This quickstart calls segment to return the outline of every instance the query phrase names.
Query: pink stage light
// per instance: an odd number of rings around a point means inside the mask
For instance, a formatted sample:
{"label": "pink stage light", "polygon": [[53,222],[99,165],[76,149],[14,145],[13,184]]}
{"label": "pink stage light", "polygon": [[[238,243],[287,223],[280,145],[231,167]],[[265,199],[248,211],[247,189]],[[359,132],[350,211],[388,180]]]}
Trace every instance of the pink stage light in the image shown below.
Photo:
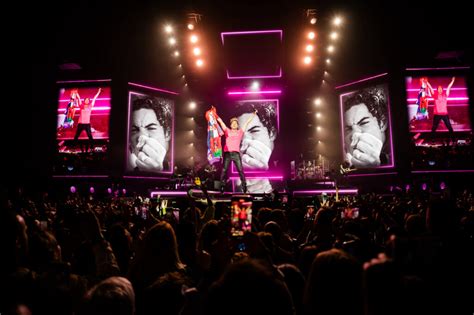
{"label": "pink stage light", "polygon": [[228,95],[241,95],[258,94],[281,94],[282,91],[280,90],[265,90],[263,91],[230,91],[229,90]]}
{"label": "pink stage light", "polygon": [[377,176],[392,175],[396,175],[399,173],[395,172],[387,172],[383,173],[375,173],[357,174],[350,174],[346,176],[353,177],[360,177]]}
{"label": "pink stage light", "polygon": [[[268,176],[262,175],[258,176],[254,176],[250,175],[251,176],[245,176],[246,179],[266,179],[279,180],[283,180],[283,176],[276,176],[272,175]],[[232,180],[236,180],[241,178],[237,176],[236,176],[230,176],[231,181]],[[247,171],[246,173],[248,173]]]}
{"label": "pink stage light", "polygon": [[474,170],[466,169],[468,170],[427,170],[411,171],[411,173],[448,173],[474,173]]}
{"label": "pink stage light", "polygon": [[[326,194],[331,193],[336,193],[336,189],[322,189],[318,190],[309,190],[293,191],[293,195],[310,195],[326,193]],[[356,194],[358,193],[358,189],[340,189],[339,188],[338,193],[349,194]]]}
{"label": "pink stage light", "polygon": [[460,67],[443,67],[425,68],[406,68],[407,71],[418,71],[435,70],[455,70],[470,69],[470,67],[468,66],[462,66]]}
{"label": "pink stage light", "polygon": [[109,79],[98,79],[94,80],[79,80],[61,81],[56,81],[56,83],[83,83],[100,82],[110,82],[113,80]]}
{"label": "pink stage light", "polygon": [[246,76],[232,76],[230,75],[228,70],[226,70],[228,80],[229,79],[249,79],[268,78],[281,78],[282,76],[282,69],[280,66],[279,73],[280,74],[274,75],[264,75]]}
{"label": "pink stage light", "polygon": [[56,178],[107,178],[110,176],[106,175],[54,175],[51,177]]}
{"label": "pink stage light", "polygon": [[168,191],[164,190],[166,191],[153,191],[150,193],[150,197],[153,198],[157,197],[158,195],[163,196],[186,196],[188,193],[185,191]]}
{"label": "pink stage light", "polygon": [[221,32],[221,36],[222,44],[224,45],[225,36],[242,35],[247,35],[264,34],[279,33],[282,42],[283,32],[282,30],[261,30],[259,31],[248,31],[228,32]]}
{"label": "pink stage light", "polygon": [[[467,97],[448,97],[447,100],[450,101],[467,101],[470,99]],[[415,102],[418,100],[415,98],[409,98],[408,97],[407,102]],[[451,106],[467,106],[467,104],[457,104],[455,105],[448,105]],[[430,97],[429,96],[428,100],[433,101],[434,99]]]}
{"label": "pink stage light", "polygon": [[389,74],[387,73],[383,73],[381,74],[369,77],[359,80],[355,81],[345,84],[335,87],[335,89],[340,89],[340,88],[356,84],[357,83],[358,83],[370,80],[381,77]]}
{"label": "pink stage light", "polygon": [[152,87],[144,85],[134,83],[130,82],[128,82],[128,84],[134,86],[143,88],[151,90],[158,91],[175,95],[179,95],[179,93],[163,89]]}

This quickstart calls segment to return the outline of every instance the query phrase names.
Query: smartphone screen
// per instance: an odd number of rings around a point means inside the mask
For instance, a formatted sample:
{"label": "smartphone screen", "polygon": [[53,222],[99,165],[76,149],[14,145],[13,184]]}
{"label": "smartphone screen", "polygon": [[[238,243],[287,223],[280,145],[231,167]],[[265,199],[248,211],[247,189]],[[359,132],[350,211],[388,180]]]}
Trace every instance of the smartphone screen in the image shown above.
{"label": "smartphone screen", "polygon": [[345,208],[341,213],[341,218],[354,219],[359,217],[359,208]]}
{"label": "smartphone screen", "polygon": [[177,222],[179,222],[179,217],[180,219],[179,212],[179,208],[173,208],[173,214]]}
{"label": "smartphone screen", "polygon": [[232,236],[242,236],[247,231],[251,231],[252,217],[252,200],[248,197],[240,197],[232,197],[231,202],[231,225],[232,223],[231,231]]}
{"label": "smartphone screen", "polygon": [[308,205],[307,207],[307,211],[305,217],[305,218],[309,220],[313,220],[315,215],[315,209],[313,205]]}

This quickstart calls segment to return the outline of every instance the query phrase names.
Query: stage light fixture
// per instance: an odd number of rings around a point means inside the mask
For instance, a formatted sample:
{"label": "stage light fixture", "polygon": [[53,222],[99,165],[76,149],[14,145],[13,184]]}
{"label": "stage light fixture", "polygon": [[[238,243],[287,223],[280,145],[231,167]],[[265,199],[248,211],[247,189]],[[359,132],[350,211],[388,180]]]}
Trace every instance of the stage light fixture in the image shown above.
{"label": "stage light fixture", "polygon": [[329,45],[331,46],[328,46],[327,51],[330,53],[334,52],[334,48],[335,49],[333,45]]}
{"label": "stage light fixture", "polygon": [[258,90],[260,87],[260,83],[257,81],[253,81],[251,87],[252,90]]}
{"label": "stage light fixture", "polygon": [[304,56],[303,62],[308,65],[309,64],[311,63],[312,59],[311,57],[307,56],[305,58]]}
{"label": "stage light fixture", "polygon": [[316,129],[318,130],[316,131],[318,131],[322,130],[321,129],[320,125],[319,127],[318,125]]}
{"label": "stage light fixture", "polygon": [[314,50],[314,46],[310,44],[308,44],[305,49],[307,52],[312,52]]}
{"label": "stage light fixture", "polygon": [[202,67],[204,63],[202,59],[198,59],[196,62],[196,64],[198,67]]}
{"label": "stage light fixture", "polygon": [[178,57],[180,55],[179,52],[180,51],[175,51],[174,54],[175,57]]}
{"label": "stage light fixture", "polygon": [[330,37],[332,40],[336,40],[338,37],[338,33],[337,32],[333,32],[330,34]]}
{"label": "stage light fixture", "polygon": [[313,39],[317,36],[316,35],[315,33],[311,31],[311,32],[308,33],[308,38],[312,40]]}
{"label": "stage light fixture", "polygon": [[189,103],[189,108],[191,109],[195,109],[196,107],[196,102],[193,101]]}
{"label": "stage light fixture", "polygon": [[165,27],[165,31],[168,35],[169,34],[173,32],[173,28],[169,25],[166,25]]}
{"label": "stage light fixture", "polygon": [[191,43],[196,43],[198,40],[198,36],[193,34],[194,35],[191,35],[190,39]]}
{"label": "stage light fixture", "polygon": [[193,30],[194,28],[194,24],[190,23],[187,25],[187,27],[189,30]]}
{"label": "stage light fixture", "polygon": [[196,56],[199,56],[201,53],[201,49],[199,47],[195,47],[193,50],[193,54]]}
{"label": "stage light fixture", "polygon": [[316,98],[314,102],[315,105],[320,105],[321,103],[321,99],[320,98]]}
{"label": "stage light fixture", "polygon": [[328,59],[326,59],[326,63],[329,64],[331,63],[331,61],[328,57]]}
{"label": "stage light fixture", "polygon": [[317,118],[320,118],[321,117],[321,113],[317,112],[316,115]]}
{"label": "stage light fixture", "polygon": [[169,44],[171,45],[175,45],[176,43],[176,39],[174,37],[170,37],[172,38],[169,38]]}
{"label": "stage light fixture", "polygon": [[182,64],[177,65],[180,67],[182,67]]}
{"label": "stage light fixture", "polygon": [[342,24],[342,18],[338,17],[336,17],[333,22],[334,24],[334,25],[338,26]]}
{"label": "stage light fixture", "polygon": [[317,19],[314,17],[310,19],[310,24],[314,25],[315,23],[316,25]]}

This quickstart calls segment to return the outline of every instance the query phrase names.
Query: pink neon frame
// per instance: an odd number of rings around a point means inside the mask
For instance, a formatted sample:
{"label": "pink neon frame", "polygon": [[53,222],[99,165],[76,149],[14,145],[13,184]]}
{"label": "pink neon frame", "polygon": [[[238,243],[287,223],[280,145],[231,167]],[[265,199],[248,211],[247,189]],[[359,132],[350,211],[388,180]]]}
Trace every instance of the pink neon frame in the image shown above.
{"label": "pink neon frame", "polygon": [[[366,168],[367,170],[372,169],[376,169],[393,168],[395,164],[394,161],[394,152],[393,143],[392,124],[390,104],[390,98],[388,94],[387,96],[388,119],[389,125],[390,141],[391,159],[390,164],[371,168]],[[356,91],[355,90],[350,92],[341,94],[340,97],[340,121],[341,129],[342,145],[343,161],[344,159],[345,146],[344,131],[344,122],[343,111],[344,113],[342,98],[347,95],[352,94]],[[387,73],[379,75],[357,81],[354,82],[348,85],[343,86],[349,86],[358,83],[370,80],[371,79],[378,78],[387,75]],[[388,92],[388,86],[389,85],[385,84]]]}
{"label": "pink neon frame", "polygon": [[353,85],[357,83],[361,83],[362,82],[367,81],[380,77],[387,75],[389,73],[383,73],[381,74],[365,78],[355,81],[346,84],[340,85],[335,87],[335,89],[339,89],[345,87]]}
{"label": "pink neon frame", "polygon": [[[274,101],[276,102],[277,110],[277,124],[278,134],[280,130],[279,125],[279,99],[258,99],[256,100],[240,100],[240,102],[261,102],[259,103],[266,102]],[[269,172],[268,170],[256,170],[254,171],[250,170],[248,171],[244,171],[245,174],[247,174],[262,173]],[[234,163],[231,163],[231,174],[238,174],[234,167]]]}
{"label": "pink neon frame", "polygon": [[[129,90],[128,95],[128,114],[127,133],[126,152],[125,150],[126,158],[126,165],[128,165],[128,158],[129,139],[130,128],[131,102],[131,94],[145,96],[151,96],[142,93],[134,92]],[[174,142],[175,118],[175,114],[174,103],[173,110],[172,128],[171,133],[171,155],[170,170],[168,171],[156,172],[163,174],[172,174],[174,170]],[[157,91],[163,91],[163,90],[155,88],[149,88]],[[135,84],[130,84],[136,86],[145,87]],[[171,92],[167,92],[172,94],[175,92]],[[128,171],[127,167],[124,168]],[[140,178],[139,176],[134,178]]]}
{"label": "pink neon frame", "polygon": [[[322,189],[318,190],[303,190],[293,191],[293,195],[309,195],[327,193],[336,193],[336,189]],[[338,193],[353,194],[358,194],[358,189],[340,189],[339,188]]]}
{"label": "pink neon frame", "polygon": [[[226,32],[221,32],[221,39],[223,47],[225,44],[225,36],[232,36],[247,35],[266,34],[279,33],[280,35],[280,40],[282,43],[283,37],[283,31],[281,30],[260,30],[258,31],[248,31]],[[269,78],[281,78],[282,76],[282,67],[279,68],[279,73],[275,75],[266,75],[244,76],[232,76],[230,75],[228,70],[226,70],[227,78],[230,79],[246,79]]]}
{"label": "pink neon frame", "polygon": [[253,91],[247,91],[241,90],[243,91],[230,91],[229,90],[228,95],[244,95],[261,94],[281,94],[282,91],[280,90],[271,90]]}
{"label": "pink neon frame", "polygon": [[140,84],[129,82],[128,83],[128,84],[133,86],[148,89],[150,90],[162,92],[175,95],[179,95],[179,93],[163,89],[154,87],[152,87]]}

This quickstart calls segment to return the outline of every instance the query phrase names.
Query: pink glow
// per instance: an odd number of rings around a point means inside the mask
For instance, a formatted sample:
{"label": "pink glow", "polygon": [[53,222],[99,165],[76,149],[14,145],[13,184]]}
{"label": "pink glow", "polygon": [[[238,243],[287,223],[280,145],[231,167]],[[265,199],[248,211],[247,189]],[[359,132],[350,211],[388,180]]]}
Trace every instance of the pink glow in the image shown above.
{"label": "pink glow", "polygon": [[[246,179],[266,179],[279,180],[283,180],[283,176],[274,176],[268,175],[270,176],[262,175],[258,176],[254,175],[255,176],[245,176]],[[232,180],[236,180],[241,178],[238,176],[230,176],[231,181]]]}
{"label": "pink glow", "polygon": [[283,35],[283,31],[281,30],[261,30],[259,31],[248,31],[228,32],[221,32],[221,37],[222,43],[224,46],[224,42],[225,36],[246,35],[267,34],[275,33],[279,33],[280,35],[280,39],[282,42]]}
{"label": "pink glow", "polygon": [[[470,99],[467,97],[448,97],[447,100],[450,101],[467,101]],[[416,102],[417,100],[417,98],[409,98],[408,97],[407,102]],[[427,99],[433,101],[434,99],[430,97]],[[461,106],[466,106],[469,104],[464,104]],[[448,105],[451,106],[453,105]]]}
{"label": "pink glow", "polygon": [[470,67],[468,66],[464,66],[460,67],[449,67],[427,68],[406,68],[407,71],[418,71],[435,70],[457,70],[466,69],[470,69]]}
{"label": "pink glow", "polygon": [[[244,100],[241,102],[276,102],[277,112],[277,127],[279,133],[279,100],[277,99],[260,99],[256,100],[255,99],[251,100]],[[245,174],[260,173],[264,173],[269,171],[266,170],[245,170],[244,172]],[[234,163],[231,163],[231,172],[232,174],[236,174],[238,173],[235,168],[234,165]]]}
{"label": "pink glow", "polygon": [[268,78],[281,78],[282,76],[282,69],[280,66],[279,73],[280,74],[274,75],[264,75],[246,76],[230,76],[229,72],[230,71],[226,70],[228,80],[229,79],[249,79]]}
{"label": "pink glow", "polygon": [[[172,120],[171,139],[171,153],[170,170],[161,172],[159,173],[166,174],[172,174],[174,170],[174,139],[175,118],[175,114],[174,105],[173,108],[173,116]],[[126,153],[126,158],[125,160],[128,165],[128,158],[129,138],[130,128],[131,102],[131,96],[132,94],[144,96],[149,96],[144,94],[129,91],[128,102],[128,117],[127,115],[128,120],[127,125],[127,132]],[[129,84],[139,86],[139,85],[134,84],[129,83]],[[151,88],[152,89],[156,90],[157,89]],[[150,177],[148,178],[152,178],[154,177]],[[134,177],[137,178],[139,177]]]}
{"label": "pink glow", "polygon": [[281,92],[281,90],[268,90],[266,91],[232,91],[228,92],[228,95],[241,95],[258,94],[280,94]]}
{"label": "pink glow", "polygon": [[[110,111],[111,107],[103,106],[99,106],[98,107],[94,107],[93,106],[92,111]],[[57,111],[61,113],[65,112],[64,111],[64,109],[58,109]]]}
{"label": "pink glow", "polygon": [[152,87],[144,85],[134,83],[130,82],[128,82],[128,84],[134,86],[143,88],[151,90],[158,91],[175,95],[179,95],[179,93],[163,89]]}
{"label": "pink glow", "polygon": [[63,81],[56,81],[56,83],[82,83],[99,82],[110,82],[113,80],[109,79],[98,79],[94,80],[81,80]]}
{"label": "pink glow", "polygon": [[340,89],[340,88],[356,84],[357,83],[358,83],[370,80],[384,76],[388,74],[389,73],[383,73],[381,74],[369,77],[359,80],[355,81],[345,84],[335,87],[335,89]]}
{"label": "pink glow", "polygon": [[[309,190],[293,191],[293,195],[309,195],[326,193],[336,193],[336,189],[323,189],[319,190]],[[358,193],[358,189],[340,189],[339,188],[338,193],[351,194],[356,194]]]}
{"label": "pink glow", "polygon": [[[467,88],[457,88],[453,87],[452,86],[451,91],[462,90],[467,90]],[[413,89],[407,89],[407,91],[413,92],[417,92],[418,94],[419,88],[415,88]]]}
{"label": "pink glow", "polygon": [[185,191],[153,191],[150,193],[150,197],[153,198],[159,195],[162,196],[186,196],[187,194],[187,192]]}
{"label": "pink glow", "polygon": [[424,170],[422,171],[411,171],[411,173],[474,173],[474,170]]}

